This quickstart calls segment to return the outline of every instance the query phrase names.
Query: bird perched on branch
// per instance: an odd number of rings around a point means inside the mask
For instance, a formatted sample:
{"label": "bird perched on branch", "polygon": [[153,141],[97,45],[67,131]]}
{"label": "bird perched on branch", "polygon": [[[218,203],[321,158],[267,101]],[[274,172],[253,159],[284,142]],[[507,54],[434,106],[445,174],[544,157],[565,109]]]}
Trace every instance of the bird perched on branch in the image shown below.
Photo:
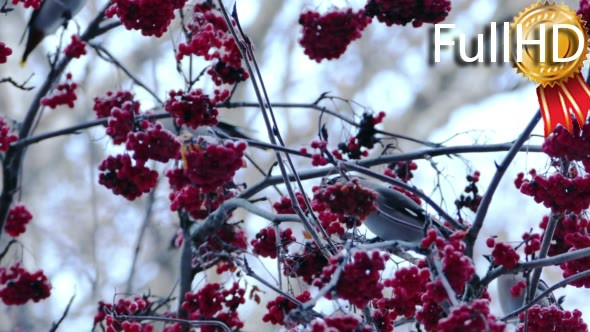
{"label": "bird perched on branch", "polygon": [[[396,240],[410,242],[417,242],[424,238],[425,228],[430,218],[426,213],[423,208],[403,193],[366,179],[359,178],[358,180],[360,185],[373,190],[378,194],[376,201],[377,211],[371,213],[363,223],[370,231],[383,240]],[[339,176],[329,181],[335,183],[339,181],[343,182],[348,181],[343,177]]]}
{"label": "bird perched on branch", "polygon": [[46,36],[54,33],[61,26],[73,17],[82,9],[87,0],[44,0],[39,9],[34,11],[21,38],[21,42],[28,30],[28,37],[24,53],[21,59],[21,65],[24,65],[28,56],[34,49]]}
{"label": "bird perched on branch", "polygon": [[[504,314],[507,315],[520,308],[524,305],[526,292],[525,288],[517,289],[513,289],[517,284],[527,282],[522,273],[513,274],[512,273],[500,275],[497,279],[497,285],[498,297],[500,302],[500,306]],[[549,295],[541,300],[538,304],[544,307],[556,304],[559,308],[559,304],[552,293],[549,293]],[[540,279],[533,299],[549,288],[547,284],[542,280]],[[517,296],[513,296],[513,292]]]}

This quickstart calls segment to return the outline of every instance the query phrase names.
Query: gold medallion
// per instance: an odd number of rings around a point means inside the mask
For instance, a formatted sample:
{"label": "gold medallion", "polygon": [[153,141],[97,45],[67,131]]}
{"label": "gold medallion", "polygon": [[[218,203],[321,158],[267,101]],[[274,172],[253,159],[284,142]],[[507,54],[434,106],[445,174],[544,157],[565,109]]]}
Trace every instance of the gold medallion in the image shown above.
{"label": "gold medallion", "polygon": [[[518,72],[544,87],[566,82],[570,78],[579,72],[588,54],[588,34],[583,19],[565,5],[549,4],[548,2],[542,3],[540,1],[527,8],[516,17],[511,25],[510,35],[512,40],[511,59]],[[521,39],[525,41],[538,40],[545,40],[541,45],[522,45],[522,57],[520,62],[517,58],[517,50],[515,44],[516,36],[520,28],[522,32]],[[554,61],[555,57],[554,50],[557,50],[557,59],[563,59],[574,58],[566,62]],[[573,57],[578,53],[579,46],[583,49],[578,57]],[[554,37],[554,29],[559,25],[557,30],[556,41]],[[564,28],[564,25],[569,25],[569,28]],[[556,42],[558,47],[553,47]],[[579,33],[572,29],[578,29]],[[544,52],[544,62],[542,57]]]}

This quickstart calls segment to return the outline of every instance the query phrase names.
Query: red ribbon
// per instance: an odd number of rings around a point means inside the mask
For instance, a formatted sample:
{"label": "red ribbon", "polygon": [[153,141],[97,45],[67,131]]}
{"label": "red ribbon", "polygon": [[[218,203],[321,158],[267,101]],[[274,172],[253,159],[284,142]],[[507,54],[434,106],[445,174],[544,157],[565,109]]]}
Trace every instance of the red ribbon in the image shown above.
{"label": "red ribbon", "polygon": [[580,127],[584,125],[590,109],[590,88],[586,83],[580,72],[579,72],[565,82],[558,82],[551,86],[544,87],[540,86],[537,89],[537,93],[540,107],[544,122],[545,137],[549,136],[558,124],[562,124],[571,134],[572,130],[572,121],[570,111],[574,113]]}

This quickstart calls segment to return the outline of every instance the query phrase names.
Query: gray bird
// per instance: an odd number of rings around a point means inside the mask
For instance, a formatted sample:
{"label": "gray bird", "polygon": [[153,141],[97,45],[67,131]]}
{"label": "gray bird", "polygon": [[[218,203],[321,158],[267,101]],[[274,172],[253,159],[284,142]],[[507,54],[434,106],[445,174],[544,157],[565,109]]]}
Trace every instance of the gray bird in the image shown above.
{"label": "gray bird", "polygon": [[[384,186],[372,181],[358,178],[360,185],[377,192],[378,196],[376,201],[377,211],[371,213],[363,223],[370,231],[383,240],[394,240],[410,242],[417,242],[424,238],[425,230],[425,224],[428,219],[428,216],[422,207],[401,192]],[[347,181],[344,177],[338,177],[331,180],[331,183]]]}
{"label": "gray bird", "polygon": [[80,11],[86,3],[86,0],[44,0],[39,9],[34,11],[29,21],[21,41],[28,30],[28,37],[25,49],[21,61],[21,65],[24,65],[28,56],[41,41],[48,35],[55,33],[59,27],[63,25]]}
{"label": "gray bird", "polygon": [[[509,273],[501,275],[497,279],[497,285],[498,297],[502,311],[506,315],[523,306],[525,298],[525,290],[523,290],[520,296],[516,297],[512,296],[511,290],[517,283],[526,281],[522,273],[514,274]],[[552,293],[551,293],[539,303],[537,303],[543,307],[547,307],[553,304],[558,304]],[[544,291],[548,289],[547,284],[542,280],[540,280],[533,298],[540,295]]]}

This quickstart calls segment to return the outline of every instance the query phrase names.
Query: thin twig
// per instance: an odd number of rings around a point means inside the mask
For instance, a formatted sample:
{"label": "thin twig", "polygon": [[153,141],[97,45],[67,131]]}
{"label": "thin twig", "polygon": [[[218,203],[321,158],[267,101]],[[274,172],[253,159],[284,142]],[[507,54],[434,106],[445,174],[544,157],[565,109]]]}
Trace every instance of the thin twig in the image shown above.
{"label": "thin twig", "polygon": [[163,101],[160,97],[138,78],[133,74],[119,61],[106,49],[102,46],[98,44],[92,43],[88,43],[89,46],[93,48],[97,52],[98,56],[106,61],[111,63],[124,72],[134,83],[142,88],[156,100],[160,105],[164,105]]}
{"label": "thin twig", "polygon": [[[267,108],[270,102],[263,86],[261,75],[254,60],[255,58],[246,36],[242,35],[244,42],[240,39],[232,21],[224,5],[222,0],[219,0],[218,3],[223,16],[243,59],[250,76],[250,81],[255,93],[265,125],[270,142],[275,145],[284,145],[280,138],[277,143],[277,140],[280,136],[278,126],[271,112],[267,112]],[[296,199],[295,192],[292,187],[288,177],[293,176],[300,186],[300,191],[304,196],[304,191],[300,183],[294,166],[290,163],[293,174],[289,174],[279,151],[273,150],[286,188],[292,203],[292,207],[300,218],[306,230],[311,236],[322,252],[326,257],[330,257],[332,253],[324,247],[323,242],[315,228],[311,223]],[[256,71],[252,68],[251,59],[256,67]],[[290,160],[288,153],[286,157],[289,162]],[[327,242],[332,245],[331,240]],[[273,110],[269,106],[269,111]],[[248,48],[244,45],[247,44]]]}
{"label": "thin twig", "polygon": [[34,87],[30,86],[26,86],[26,85],[33,76],[32,74],[29,78],[22,83],[19,83],[15,81],[10,77],[8,77],[0,79],[0,84],[3,83],[9,83],[15,87],[22,90],[29,91],[34,89]]}
{"label": "thin twig", "polygon": [[0,254],[0,262],[8,252],[10,248],[13,244],[17,243],[17,240],[15,239],[11,239],[8,243],[4,249]]}
{"label": "thin twig", "polygon": [[50,328],[49,332],[53,332],[57,331],[60,325],[63,321],[67,315],[75,298],[76,295],[74,293],[70,299],[65,309],[60,318],[57,322],[52,323],[52,327]]}

